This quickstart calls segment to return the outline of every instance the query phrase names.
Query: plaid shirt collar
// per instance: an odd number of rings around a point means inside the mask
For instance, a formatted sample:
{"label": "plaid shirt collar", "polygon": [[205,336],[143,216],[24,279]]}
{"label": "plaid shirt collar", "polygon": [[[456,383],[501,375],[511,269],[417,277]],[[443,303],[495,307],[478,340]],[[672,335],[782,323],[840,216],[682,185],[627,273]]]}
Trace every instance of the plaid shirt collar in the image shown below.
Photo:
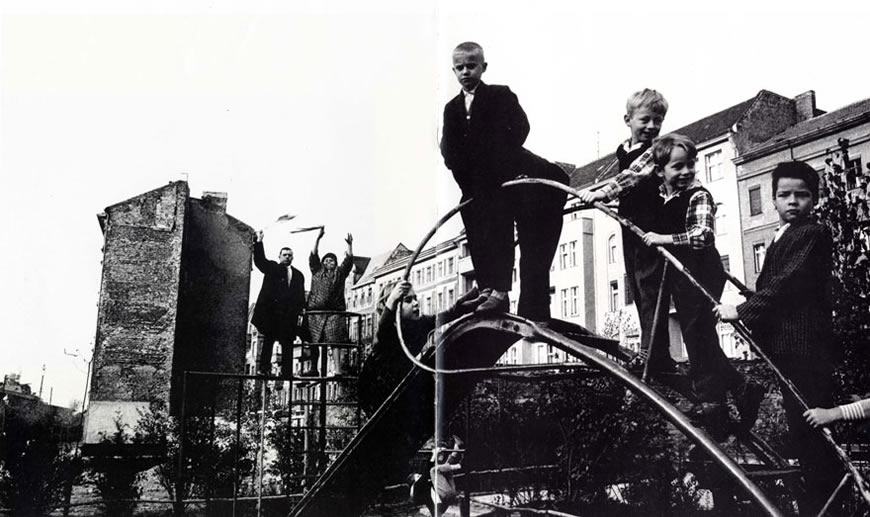
{"label": "plaid shirt collar", "polygon": [[672,195],[668,195],[665,183],[663,182],[659,187],[659,192],[661,197],[667,202],[678,197],[683,193],[695,188],[703,186],[701,182],[696,178],[691,185],[685,189],[674,192]]}
{"label": "plaid shirt collar", "polygon": [[626,140],[625,140],[622,145],[624,151],[627,153],[639,148],[644,145],[642,142],[638,142],[633,145],[631,144],[631,140],[630,138]]}

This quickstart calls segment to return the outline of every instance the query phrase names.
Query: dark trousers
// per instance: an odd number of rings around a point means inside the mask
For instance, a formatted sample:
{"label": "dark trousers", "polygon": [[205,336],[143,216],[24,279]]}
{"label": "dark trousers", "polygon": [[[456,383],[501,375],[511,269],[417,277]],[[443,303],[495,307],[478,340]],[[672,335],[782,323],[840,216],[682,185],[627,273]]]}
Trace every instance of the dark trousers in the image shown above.
{"label": "dark trousers", "polygon": [[559,241],[563,224],[563,211],[567,196],[565,192],[548,186],[538,185],[524,185],[511,188],[511,198],[520,250],[519,270],[520,280],[520,295],[517,312],[521,316],[534,321],[547,321],[550,317],[550,269]]}
{"label": "dark trousers", "polygon": [[[263,333],[263,343],[258,363],[259,371],[265,374],[271,374],[271,360],[274,342],[277,341],[282,345],[282,351],[280,364],[283,374],[288,374],[292,369],[292,346],[300,330],[298,314],[286,313],[284,316],[278,319],[277,328],[272,331],[276,334]],[[303,326],[302,330],[303,340],[307,333],[306,329]]]}
{"label": "dark trousers", "polygon": [[667,284],[673,298],[682,335],[689,356],[690,372],[694,394],[700,402],[725,402],[726,390],[738,397],[743,393],[746,382],[744,377],[733,367],[720,347],[717,329],[717,319],[712,311],[713,305],[681,273],[669,268]]}
{"label": "dark trousers", "polygon": [[[662,280],[664,261],[654,250],[649,248],[635,235],[627,230],[623,230],[622,236],[624,261],[628,286],[633,296],[639,319],[641,334],[641,349],[649,350],[651,345],[650,365],[654,370],[656,366],[672,362],[668,326],[669,296],[665,291],[658,321],[654,318],[656,305]],[[649,342],[655,327],[654,344]]]}
{"label": "dark trousers", "polygon": [[[514,260],[514,228],[508,192],[504,189],[498,189],[490,193],[473,195],[474,200],[461,209],[461,216],[466,230],[467,240],[478,285],[481,289],[486,288],[507,292],[511,289],[512,272]],[[470,196],[463,195],[463,200]]]}
{"label": "dark trousers", "polygon": [[[790,443],[800,462],[801,469],[805,482],[805,491],[798,496],[799,511],[800,515],[814,515],[819,512],[845,473],[833,450],[823,437],[820,430],[812,429],[802,416],[803,410],[784,386],[781,386],[784,407],[788,424],[788,436]],[[773,356],[772,360],[800,391],[810,408],[820,407],[825,408],[834,407],[833,394],[834,383],[831,368],[823,362],[815,361],[809,357],[791,357]]]}
{"label": "dark trousers", "polygon": [[271,359],[273,350],[274,342],[277,341],[282,345],[281,364],[282,372],[288,372],[292,364],[292,350],[291,345],[295,340],[295,336],[285,336],[280,339],[274,336],[264,335],[262,347],[259,358],[258,364],[260,373],[267,374],[271,374]]}

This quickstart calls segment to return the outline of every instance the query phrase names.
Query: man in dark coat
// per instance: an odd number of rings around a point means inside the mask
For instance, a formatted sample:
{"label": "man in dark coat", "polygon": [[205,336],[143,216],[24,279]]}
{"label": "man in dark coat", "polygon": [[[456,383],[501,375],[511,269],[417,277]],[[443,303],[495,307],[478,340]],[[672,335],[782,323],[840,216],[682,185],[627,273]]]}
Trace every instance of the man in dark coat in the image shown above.
{"label": "man in dark coat", "polygon": [[299,317],[305,307],[304,277],[301,272],[292,266],[293,252],[288,246],[280,250],[277,262],[266,259],[263,244],[263,232],[260,231],[254,244],[253,254],[254,264],[264,275],[262,286],[255,306],[252,323],[263,336],[263,345],[258,362],[259,374],[270,374],[273,345],[276,340],[282,344],[282,375],[288,375],[292,369],[292,345],[296,337]]}
{"label": "man in dark coat", "polygon": [[502,183],[520,176],[548,179],[567,184],[568,176],[560,167],[526,150],[523,145],[530,130],[529,121],[516,96],[507,86],[486,84],[480,80],[487,67],[482,48],[477,43],[465,42],[456,47],[453,54],[453,70],[463,90],[445,106],[441,150],[445,162],[461,190],[463,200],[474,197],[474,201],[460,210],[481,296],[471,303],[479,312],[507,311],[509,305],[507,294],[511,287],[514,258],[514,221],[520,246],[520,297],[517,313],[533,321],[545,322],[550,319],[549,270],[562,230],[562,213],[567,195],[563,191],[539,185],[499,189]]}

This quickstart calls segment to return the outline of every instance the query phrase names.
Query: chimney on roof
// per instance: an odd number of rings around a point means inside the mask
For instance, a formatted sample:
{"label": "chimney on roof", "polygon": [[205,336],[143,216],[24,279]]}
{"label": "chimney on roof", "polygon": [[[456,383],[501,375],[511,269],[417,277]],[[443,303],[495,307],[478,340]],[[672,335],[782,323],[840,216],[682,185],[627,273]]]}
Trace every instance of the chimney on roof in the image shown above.
{"label": "chimney on roof", "polygon": [[816,104],[815,93],[813,89],[798,95],[794,99],[796,111],[797,122],[801,122],[813,118],[816,112]]}
{"label": "chimney on roof", "polygon": [[221,213],[226,213],[226,209],[228,196],[226,192],[214,192],[204,191],[202,195],[202,202],[204,207],[210,211]]}

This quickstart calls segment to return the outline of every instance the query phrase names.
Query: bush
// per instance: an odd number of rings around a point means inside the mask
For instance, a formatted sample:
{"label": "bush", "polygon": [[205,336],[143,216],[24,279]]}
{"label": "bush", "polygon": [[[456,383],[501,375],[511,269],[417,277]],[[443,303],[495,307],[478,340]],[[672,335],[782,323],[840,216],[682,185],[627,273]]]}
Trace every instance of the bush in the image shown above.
{"label": "bush", "polygon": [[10,405],[6,409],[5,428],[6,434],[6,450],[0,468],[0,505],[12,509],[14,515],[43,515],[62,502],[64,488],[69,480],[77,474],[73,443],[62,441],[60,437],[70,435],[67,423],[61,421],[53,409],[38,402],[24,402]]}
{"label": "bush", "polygon": [[[93,475],[93,482],[103,501],[103,505],[107,515],[132,515],[137,505],[136,500],[141,496],[141,489],[139,483],[141,477],[140,468],[132,458],[108,455],[92,458],[89,463],[89,468]],[[115,419],[116,430],[110,437],[103,436],[100,442],[102,446],[113,447],[126,445],[131,443],[131,439],[125,431],[126,425],[122,424],[120,418]]]}

